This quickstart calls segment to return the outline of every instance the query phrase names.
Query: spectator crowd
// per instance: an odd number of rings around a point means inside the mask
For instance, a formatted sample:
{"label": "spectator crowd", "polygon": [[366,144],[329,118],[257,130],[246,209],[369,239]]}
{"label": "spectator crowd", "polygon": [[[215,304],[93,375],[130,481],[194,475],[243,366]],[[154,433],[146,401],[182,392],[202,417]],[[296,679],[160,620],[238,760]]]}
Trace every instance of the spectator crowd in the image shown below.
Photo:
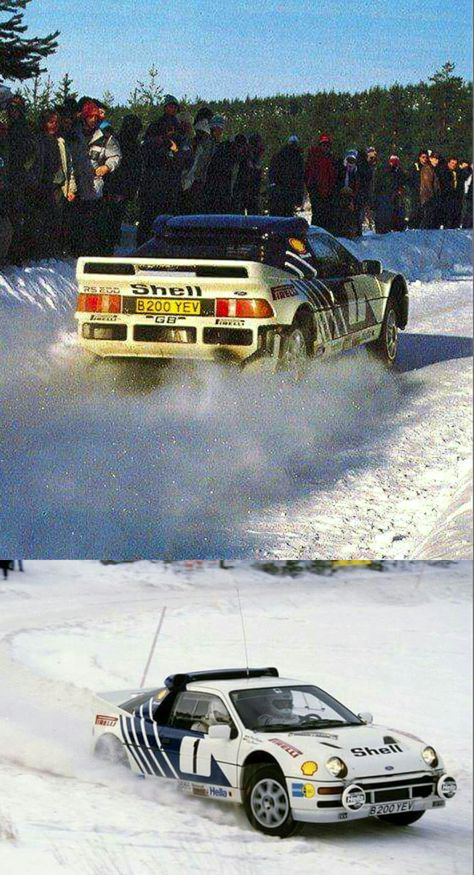
{"label": "spectator crowd", "polygon": [[453,155],[443,156],[435,150],[422,148],[414,165],[406,168],[395,153],[383,159],[374,147],[349,148],[342,157],[335,154],[330,134],[318,135],[306,154],[295,134],[264,165],[265,145],[259,133],[226,135],[226,119],[203,105],[194,116],[180,108],[179,101],[171,95],[164,97],[161,115],[144,129],[138,115],[126,115],[119,130],[114,130],[102,101],[92,98],[68,99],[61,105],[42,113],[36,130],[28,120],[24,99],[0,85],[0,107],[7,121],[0,124],[0,261],[22,262],[27,259],[112,254],[120,239],[122,223],[128,215],[138,220],[138,244],[150,239],[154,218],[160,214],[229,213],[254,215],[266,210],[273,215],[290,216],[303,209],[308,195],[313,223],[339,236],[357,237],[367,225],[379,234],[408,228],[472,228],[472,163]]}

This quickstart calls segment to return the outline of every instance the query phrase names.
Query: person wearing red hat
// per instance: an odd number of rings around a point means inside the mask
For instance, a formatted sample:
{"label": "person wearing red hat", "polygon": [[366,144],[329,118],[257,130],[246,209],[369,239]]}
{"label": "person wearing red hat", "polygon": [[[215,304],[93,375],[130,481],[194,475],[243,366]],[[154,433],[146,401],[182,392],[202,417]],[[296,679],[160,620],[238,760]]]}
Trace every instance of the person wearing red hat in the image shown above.
{"label": "person wearing red hat", "polygon": [[305,166],[305,182],[310,198],[312,210],[311,224],[324,228],[329,231],[335,231],[337,206],[336,190],[338,175],[338,163],[332,153],[332,139],[327,133],[321,133],[318,144],[310,147]]}

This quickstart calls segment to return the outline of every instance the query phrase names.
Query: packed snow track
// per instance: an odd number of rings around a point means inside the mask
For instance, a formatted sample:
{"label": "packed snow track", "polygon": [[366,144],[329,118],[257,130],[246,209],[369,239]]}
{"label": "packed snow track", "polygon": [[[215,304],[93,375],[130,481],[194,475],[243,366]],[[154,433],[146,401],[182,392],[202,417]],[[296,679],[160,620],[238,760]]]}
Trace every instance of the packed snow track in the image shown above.
{"label": "packed snow track", "polygon": [[467,557],[471,556],[469,464],[471,441],[471,234],[465,231],[412,231],[380,237],[369,235],[351,245],[360,257],[381,258],[387,266],[407,274],[411,301],[410,322],[402,336],[398,372],[387,373],[362,350],[312,366],[305,382],[294,386],[284,376],[239,373],[222,365],[163,365],[158,362],[89,362],[77,345],[73,317],[75,288],[73,264],[53,262],[5,270],[0,276],[0,335],[3,368],[0,377],[3,406],[0,454],[5,499],[0,510],[0,552],[4,555],[39,557],[137,556],[276,557],[348,558]]}
{"label": "packed snow track", "polygon": [[[123,566],[104,566],[96,562],[31,562],[0,585],[0,786],[0,871],[9,875],[146,875],[157,872],[208,873],[220,868],[230,875],[326,871],[356,875],[410,875],[470,872],[471,800],[469,690],[471,563],[435,568],[424,563],[401,572],[340,572],[329,579],[307,574],[298,579],[276,578],[239,563],[231,572],[215,568],[193,573],[146,562]],[[356,711],[371,709],[376,722],[413,732],[440,749],[459,784],[459,793],[446,809],[428,812],[417,825],[399,829],[374,820],[305,828],[301,835],[282,842],[252,830],[241,808],[183,795],[161,780],[139,780],[126,771],[99,763],[90,753],[92,691],[133,687],[139,682],[163,605],[168,609],[148,680],[159,684],[171,672],[243,664],[237,585],[245,617],[250,660],[254,665],[276,664],[283,673],[318,683]],[[356,671],[349,670],[351,655],[357,652]],[[328,618],[337,615],[337,635]]]}

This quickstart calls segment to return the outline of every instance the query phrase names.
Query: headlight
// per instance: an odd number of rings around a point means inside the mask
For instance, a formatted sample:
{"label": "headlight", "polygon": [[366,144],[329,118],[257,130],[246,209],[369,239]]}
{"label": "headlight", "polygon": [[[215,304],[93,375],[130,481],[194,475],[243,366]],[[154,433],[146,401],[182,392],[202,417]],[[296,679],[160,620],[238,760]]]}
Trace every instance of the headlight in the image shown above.
{"label": "headlight", "polygon": [[426,764],[434,769],[438,764],[438,757],[433,747],[428,746],[424,748],[422,752],[422,756]]}
{"label": "headlight", "polygon": [[338,757],[332,757],[326,762],[326,767],[333,776],[337,778],[341,778],[346,776],[348,772],[346,764]]}

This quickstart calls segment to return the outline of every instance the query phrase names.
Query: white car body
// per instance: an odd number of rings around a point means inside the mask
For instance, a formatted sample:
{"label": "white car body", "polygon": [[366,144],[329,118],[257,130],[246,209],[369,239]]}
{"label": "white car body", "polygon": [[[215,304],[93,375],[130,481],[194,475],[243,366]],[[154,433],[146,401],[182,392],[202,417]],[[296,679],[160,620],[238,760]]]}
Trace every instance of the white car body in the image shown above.
{"label": "white car body", "polygon": [[[192,680],[197,675],[179,676],[179,686],[171,677],[164,688],[106,694],[97,698],[94,713],[94,746],[111,736],[119,743],[131,769],[140,775],[164,777],[178,781],[182,789],[192,794],[230,802],[245,803],[246,769],[250,764],[273,763],[283,776],[294,822],[337,822],[396,813],[415,812],[444,807],[446,797],[456,792],[455,782],[445,771],[441,756],[432,767],[423,759],[424,741],[399,730],[367,723],[351,714],[360,723],[335,728],[282,731],[267,727],[265,731],[245,727],[231,694],[248,695],[245,691],[285,694],[285,688],[310,688],[302,682],[263,674],[222,679],[210,672],[207,678]],[[168,696],[176,697],[166,707],[179,714],[196,701],[210,700],[215,711],[217,698],[230,717],[233,737],[226,737],[226,730],[222,725],[184,730],[162,723],[159,714]],[[344,778],[337,778],[326,766],[331,757],[337,757],[347,766]]]}
{"label": "white car body", "polygon": [[[76,315],[80,345],[98,357],[136,357],[227,361],[248,365],[263,359],[280,360],[282,343],[292,326],[303,324],[309,356],[322,357],[377,340],[380,336],[389,294],[397,300],[397,327],[406,327],[408,308],[408,293],[404,277],[381,269],[368,273],[369,262],[361,263],[324,230],[308,226],[302,219],[289,220],[266,217],[202,217],[168,217],[165,230],[184,227],[191,233],[209,221],[209,240],[219,248],[223,233],[258,234],[263,242],[273,236],[281,256],[264,256],[255,243],[252,257],[197,258],[190,242],[188,257],[172,258],[157,253],[165,251],[160,235],[132,256],[119,258],[79,258],[77,267],[78,297]],[[327,246],[334,265],[324,270],[324,257],[319,263],[315,250]]]}

